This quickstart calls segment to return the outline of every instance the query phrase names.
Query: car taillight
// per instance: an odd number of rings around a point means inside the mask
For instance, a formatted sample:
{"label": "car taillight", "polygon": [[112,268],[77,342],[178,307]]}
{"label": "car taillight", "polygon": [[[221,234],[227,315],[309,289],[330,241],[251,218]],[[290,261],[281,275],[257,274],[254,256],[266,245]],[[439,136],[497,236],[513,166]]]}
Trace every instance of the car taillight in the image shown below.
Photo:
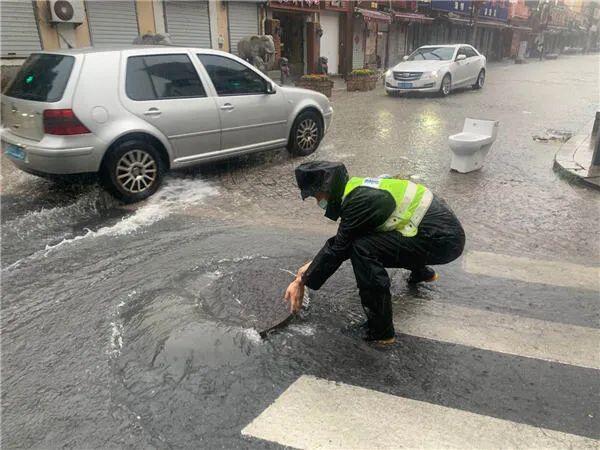
{"label": "car taillight", "polygon": [[46,134],[59,135],[73,135],[90,133],[90,130],[86,126],[82,124],[71,109],[52,109],[48,110],[44,110],[43,115],[44,131]]}

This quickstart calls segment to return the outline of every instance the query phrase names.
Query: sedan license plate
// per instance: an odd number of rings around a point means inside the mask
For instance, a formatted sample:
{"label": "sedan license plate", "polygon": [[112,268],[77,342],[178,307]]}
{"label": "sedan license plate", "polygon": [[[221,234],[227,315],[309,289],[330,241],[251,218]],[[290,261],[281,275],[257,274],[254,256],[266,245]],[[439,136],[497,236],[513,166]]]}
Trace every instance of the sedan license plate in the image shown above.
{"label": "sedan license plate", "polygon": [[413,87],[413,84],[411,83],[404,82],[400,82],[398,87],[402,89],[409,89]]}
{"label": "sedan license plate", "polygon": [[25,160],[26,156],[25,152],[19,147],[14,145],[8,144],[5,150],[5,154],[15,159],[20,160]]}

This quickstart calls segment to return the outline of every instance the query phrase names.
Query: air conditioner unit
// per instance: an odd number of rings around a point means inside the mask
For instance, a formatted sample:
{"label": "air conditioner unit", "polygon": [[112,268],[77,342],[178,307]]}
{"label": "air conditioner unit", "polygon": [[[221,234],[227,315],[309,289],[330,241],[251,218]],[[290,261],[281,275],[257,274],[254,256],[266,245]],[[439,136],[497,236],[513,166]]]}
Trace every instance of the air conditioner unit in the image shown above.
{"label": "air conditioner unit", "polygon": [[55,23],[69,23],[80,24],[84,21],[85,15],[85,10],[83,0],[49,0],[50,16],[50,22]]}

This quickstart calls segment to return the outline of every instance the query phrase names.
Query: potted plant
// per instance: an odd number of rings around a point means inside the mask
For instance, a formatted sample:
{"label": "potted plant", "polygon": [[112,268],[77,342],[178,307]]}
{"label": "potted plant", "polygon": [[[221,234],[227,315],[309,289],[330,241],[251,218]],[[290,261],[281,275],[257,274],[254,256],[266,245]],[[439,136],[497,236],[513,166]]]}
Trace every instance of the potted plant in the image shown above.
{"label": "potted plant", "polygon": [[373,90],[376,86],[378,78],[377,72],[371,69],[354,69],[348,76],[346,80],[347,88],[348,91],[364,91]]}
{"label": "potted plant", "polygon": [[326,74],[307,74],[309,75],[304,75],[294,83],[298,87],[314,90],[322,93],[328,97],[331,97],[333,82]]}

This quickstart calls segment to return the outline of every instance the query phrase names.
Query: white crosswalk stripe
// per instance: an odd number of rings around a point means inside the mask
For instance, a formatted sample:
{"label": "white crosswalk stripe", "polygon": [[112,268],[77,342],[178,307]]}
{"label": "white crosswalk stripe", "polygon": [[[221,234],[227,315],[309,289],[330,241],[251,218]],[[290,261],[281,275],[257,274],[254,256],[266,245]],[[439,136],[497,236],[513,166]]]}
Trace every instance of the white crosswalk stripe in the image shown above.
{"label": "white crosswalk stripe", "polygon": [[[318,449],[467,448],[480,449],[511,448],[600,448],[600,442],[593,439],[387,394],[371,390],[302,375],[271,405],[243,430],[242,434],[297,448]],[[532,358],[587,368],[600,369],[600,329],[547,321],[437,301],[410,298],[395,306],[394,323],[398,333],[516,356]],[[545,261],[480,252],[472,252],[465,256],[464,268],[469,273],[577,289],[596,290],[600,288],[600,268]]]}
{"label": "white crosswalk stripe", "polygon": [[394,312],[394,321],[397,332],[440,341],[469,346],[502,353],[539,359],[590,368],[600,369],[600,330],[586,327],[557,323],[454,305],[447,303],[415,299],[403,302]]}
{"label": "white crosswalk stripe", "polygon": [[401,448],[446,449],[542,448],[546,449],[563,448],[598,449],[599,442],[588,438],[491,417],[378,392],[359,387],[329,381],[309,376],[302,376],[295,382],[270,406],[243,430],[242,434],[301,449],[394,449]]}
{"label": "white crosswalk stripe", "polygon": [[475,274],[523,281],[532,283],[536,283],[598,291],[600,290],[600,267],[590,267],[571,263],[539,260],[485,252],[472,251],[466,254],[463,259],[463,264],[465,271]]}

